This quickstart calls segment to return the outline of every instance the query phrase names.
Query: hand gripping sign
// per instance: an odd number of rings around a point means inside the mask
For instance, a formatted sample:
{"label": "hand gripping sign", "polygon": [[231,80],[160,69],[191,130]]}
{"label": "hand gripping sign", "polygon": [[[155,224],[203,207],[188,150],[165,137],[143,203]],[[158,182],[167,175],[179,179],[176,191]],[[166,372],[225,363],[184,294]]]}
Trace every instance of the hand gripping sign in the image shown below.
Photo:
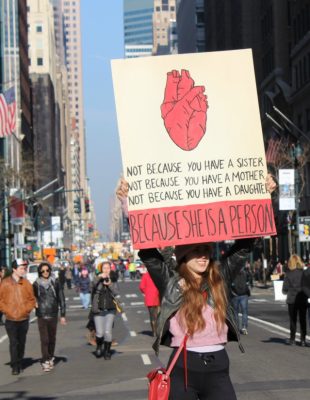
{"label": "hand gripping sign", "polygon": [[265,179],[267,172],[251,50],[232,51],[164,56],[112,61],[113,80],[124,175],[129,185],[128,203],[131,237],[134,248],[161,247],[167,245],[234,239],[245,237],[271,235],[276,233],[270,195],[266,192]]}

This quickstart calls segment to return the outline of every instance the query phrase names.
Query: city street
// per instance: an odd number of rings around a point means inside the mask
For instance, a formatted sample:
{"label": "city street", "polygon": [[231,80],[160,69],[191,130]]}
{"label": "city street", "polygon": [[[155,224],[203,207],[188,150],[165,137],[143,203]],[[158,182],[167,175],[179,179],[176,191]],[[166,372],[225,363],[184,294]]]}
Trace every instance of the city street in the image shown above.
{"label": "city street", "polygon": [[[26,367],[23,373],[17,377],[11,375],[11,371],[9,365],[8,341],[4,327],[0,327],[0,399],[26,399],[30,400],[45,399],[96,399],[103,398],[107,400],[141,400],[147,398],[147,372],[161,362],[166,363],[170,350],[166,348],[161,348],[160,361],[155,357],[151,345],[154,339],[150,336],[148,314],[143,303],[143,299],[138,289],[138,281],[127,281],[119,283],[122,301],[125,313],[117,317],[114,329],[114,340],[119,343],[114,348],[113,360],[96,359],[93,353],[94,347],[87,344],[85,327],[88,312],[81,309],[79,301],[74,289],[66,292],[68,324],[63,327],[58,325],[57,364],[53,372],[43,373],[39,362],[40,352],[39,339],[36,321],[32,322],[28,335],[26,353]],[[274,301],[273,288],[255,288],[250,299],[249,335],[242,337],[246,353],[242,355],[235,343],[230,343],[227,347],[231,362],[231,375],[239,400],[291,399],[308,400],[310,396],[309,362],[310,348],[292,347],[285,345],[285,339],[288,335],[288,319],[286,307],[284,303]]]}

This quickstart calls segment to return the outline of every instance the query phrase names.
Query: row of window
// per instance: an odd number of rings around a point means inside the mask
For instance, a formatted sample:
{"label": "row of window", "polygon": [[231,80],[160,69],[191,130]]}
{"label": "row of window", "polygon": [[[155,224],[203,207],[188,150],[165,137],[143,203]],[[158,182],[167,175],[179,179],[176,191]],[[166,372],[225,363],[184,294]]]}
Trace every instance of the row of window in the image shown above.
{"label": "row of window", "polygon": [[125,44],[133,44],[137,45],[140,44],[144,45],[153,44],[153,34],[151,35],[146,35],[139,37],[129,38],[125,38]]}
{"label": "row of window", "polygon": [[125,25],[136,22],[145,21],[149,21],[150,24],[152,22],[153,14],[153,13],[151,14],[146,16],[138,17],[134,17],[126,18],[124,19],[124,23]]}
{"label": "row of window", "polygon": [[136,53],[145,52],[149,52],[152,50],[149,48],[134,48],[130,49],[126,49],[126,53]]}
{"label": "row of window", "polygon": [[174,12],[175,11],[175,7],[174,6],[170,6],[170,10],[169,10],[169,6],[167,5],[162,5],[162,7],[158,6],[155,7],[156,12],[165,11],[169,11]]}
{"label": "row of window", "polygon": [[139,35],[143,35],[143,34],[152,32],[152,28],[148,28],[150,29],[143,29],[139,30],[139,29],[134,31],[126,32],[124,34],[125,37],[135,36]]}
{"label": "row of window", "polygon": [[150,27],[150,22],[145,22],[143,23],[142,23],[130,25],[126,24],[124,28],[125,32],[129,30],[142,28],[143,27]]}
{"label": "row of window", "polygon": [[294,44],[298,43],[309,31],[310,29],[310,6],[308,3],[300,12],[296,17],[293,22],[293,36]]}
{"label": "row of window", "polygon": [[[43,59],[42,57],[38,57],[37,59],[36,57],[36,65],[39,66],[43,66],[44,62],[43,63]],[[31,66],[31,58],[29,58],[29,66]]]}
{"label": "row of window", "polygon": [[310,53],[307,53],[294,67],[294,88],[297,90],[303,87],[306,83],[310,81]]}
{"label": "row of window", "polygon": [[149,14],[153,14],[153,9],[151,8],[147,8],[149,9],[142,9],[138,10],[130,11],[125,12],[124,15],[125,17],[133,15]]}

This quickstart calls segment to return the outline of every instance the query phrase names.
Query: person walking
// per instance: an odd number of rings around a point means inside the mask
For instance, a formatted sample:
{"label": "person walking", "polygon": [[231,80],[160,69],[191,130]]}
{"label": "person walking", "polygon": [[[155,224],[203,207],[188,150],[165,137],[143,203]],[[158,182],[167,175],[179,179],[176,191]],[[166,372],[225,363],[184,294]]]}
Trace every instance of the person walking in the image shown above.
{"label": "person walking", "polygon": [[65,265],[62,263],[60,263],[58,278],[60,285],[62,289],[63,290],[64,290],[66,279],[66,272]]}
{"label": "person walking", "polygon": [[[232,302],[238,324],[239,331],[244,335],[248,335],[248,301],[250,294],[250,286],[251,278],[249,273],[244,266],[235,277],[232,282],[231,288],[232,298]],[[240,309],[242,317],[241,320],[242,324],[240,328],[239,309]]]}
{"label": "person walking", "polygon": [[288,311],[290,323],[290,337],[287,341],[287,344],[292,345],[296,344],[295,340],[297,327],[297,317],[299,314],[300,330],[300,345],[304,347],[307,345],[306,340],[307,328],[306,319],[308,300],[307,296],[302,289],[302,281],[304,265],[301,259],[297,254],[293,254],[288,261],[288,269],[285,276],[282,289],[283,294],[287,294],[287,298],[286,302],[288,305]]}
{"label": "person walking", "polygon": [[91,291],[91,281],[90,281],[88,269],[86,267],[82,267],[82,269],[79,278],[77,282],[77,290],[79,293],[81,302],[84,309],[88,309],[89,305],[90,305]]}
{"label": "person walking", "polygon": [[310,266],[308,265],[306,269],[304,269],[301,282],[302,290],[307,297],[308,299],[308,323],[310,328]]}
{"label": "person walking", "polygon": [[[110,277],[111,271],[111,266],[109,261],[105,261],[97,266],[98,274],[92,293],[92,308],[91,310],[94,317],[96,336],[96,343],[97,345],[95,353],[96,357],[99,358],[103,355],[105,360],[111,360],[112,329],[116,313],[116,307],[113,300],[116,295],[115,287]],[[105,348],[102,350],[102,345]]]}
{"label": "person walking", "polygon": [[72,269],[70,265],[70,263],[66,268],[65,276],[67,287],[67,289],[71,290],[72,286],[72,278],[73,274],[72,273]]}
{"label": "person walking", "polygon": [[29,318],[30,312],[34,309],[36,302],[32,287],[29,281],[25,278],[27,269],[27,262],[22,259],[15,259],[12,264],[12,275],[6,278],[1,282],[0,289],[0,309],[6,316],[5,326],[9,340],[10,356],[11,360],[10,363],[13,375],[17,375],[21,372],[23,367],[22,362],[24,357],[26,341],[26,338],[29,326]]}
{"label": "person walking", "polygon": [[135,280],[136,278],[136,267],[137,269],[136,265],[132,259],[129,264],[128,269],[130,277],[131,280]]}
{"label": "person walking", "polygon": [[38,318],[38,326],[40,337],[42,358],[41,359],[41,365],[44,372],[48,372],[52,370],[54,366],[57,327],[59,308],[60,310],[60,323],[64,326],[66,323],[65,315],[66,310],[64,293],[59,281],[52,276],[52,266],[47,262],[42,262],[38,268],[38,278],[33,284],[34,293],[36,298],[36,315]]}
{"label": "person walking", "polygon": [[[174,263],[167,263],[158,249],[141,249],[138,254],[146,266],[159,292],[161,299],[161,310],[158,316],[156,333],[157,337],[153,347],[158,355],[160,343],[173,347],[169,365],[179,346],[184,342],[187,359],[187,370],[184,371],[183,357],[179,357],[171,373],[170,400],[194,400],[199,399],[218,400],[236,400],[236,395],[229,374],[229,360],[224,346],[228,340],[238,340],[241,351],[244,351],[240,341],[240,336],[233,309],[229,301],[230,297],[228,291],[231,287],[232,281],[244,265],[252,248],[254,239],[246,239],[237,241],[222,259],[220,267],[212,258],[212,243],[183,244],[175,246],[176,269],[169,268]],[[122,180],[117,191],[118,198],[122,201],[128,194],[128,185],[126,181]],[[270,176],[266,182],[266,187],[270,192],[274,190],[276,185]],[[187,389],[184,383],[185,371],[188,380]]]}
{"label": "person walking", "polygon": [[155,338],[156,334],[156,322],[159,310],[160,301],[159,294],[158,290],[153,281],[148,271],[147,273],[143,274],[139,287],[140,291],[144,294],[144,298],[145,306],[148,308],[152,333]]}

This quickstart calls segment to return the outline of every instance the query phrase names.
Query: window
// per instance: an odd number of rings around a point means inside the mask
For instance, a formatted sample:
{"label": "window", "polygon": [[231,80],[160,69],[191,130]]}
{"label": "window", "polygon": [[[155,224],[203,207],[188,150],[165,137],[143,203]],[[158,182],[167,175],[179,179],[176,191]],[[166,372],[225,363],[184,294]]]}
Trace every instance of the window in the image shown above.
{"label": "window", "polygon": [[310,132],[310,110],[308,107],[306,110],[306,128],[307,132]]}
{"label": "window", "polygon": [[43,58],[39,57],[38,59],[37,57],[37,66],[43,66]]}
{"label": "window", "polygon": [[43,29],[42,25],[37,25],[36,28],[36,32],[38,33],[42,33]]}

